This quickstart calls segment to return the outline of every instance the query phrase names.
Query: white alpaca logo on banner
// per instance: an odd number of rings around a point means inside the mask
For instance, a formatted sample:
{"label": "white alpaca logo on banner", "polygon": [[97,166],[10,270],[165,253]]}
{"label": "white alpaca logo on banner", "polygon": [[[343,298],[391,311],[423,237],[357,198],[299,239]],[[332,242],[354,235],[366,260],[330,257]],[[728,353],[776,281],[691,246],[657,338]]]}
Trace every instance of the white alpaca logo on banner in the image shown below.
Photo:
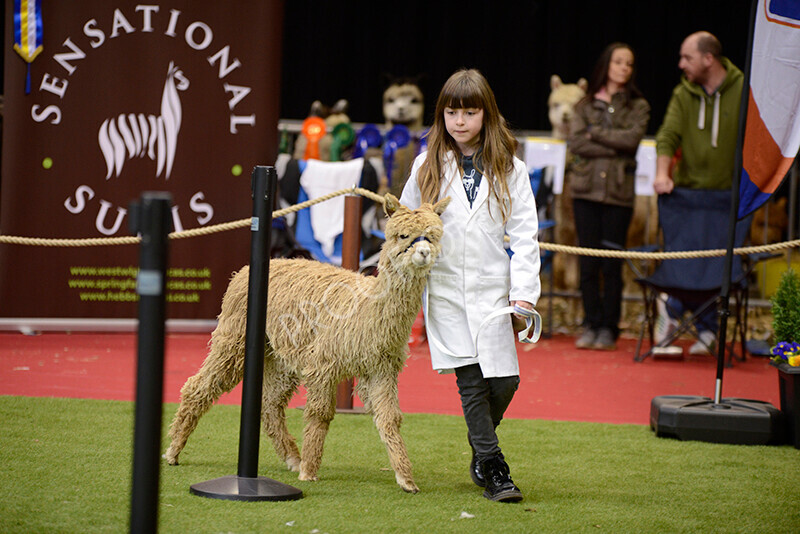
{"label": "white alpaca logo on banner", "polygon": [[157,116],[151,114],[137,113],[121,114],[115,118],[105,119],[98,132],[98,141],[107,165],[107,180],[114,172],[115,176],[119,176],[126,159],[148,156],[152,160],[157,160],[157,178],[165,170],[165,179],[169,178],[176,153],[177,139],[181,124],[182,112],[178,91],[185,91],[189,86],[189,82],[180,70],[170,62],[161,100],[161,114]]}

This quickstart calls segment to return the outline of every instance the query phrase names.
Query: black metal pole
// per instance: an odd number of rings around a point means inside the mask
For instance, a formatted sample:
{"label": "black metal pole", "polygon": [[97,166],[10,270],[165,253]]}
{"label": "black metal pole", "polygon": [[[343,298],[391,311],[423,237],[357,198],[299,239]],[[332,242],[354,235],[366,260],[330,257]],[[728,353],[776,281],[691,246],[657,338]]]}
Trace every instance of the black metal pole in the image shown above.
{"label": "black metal pole", "polygon": [[253,216],[251,220],[251,254],[249,272],[248,305],[245,338],[245,352],[240,430],[238,474],[222,477],[192,485],[190,491],[194,494],[205,497],[229,500],[262,501],[292,500],[302,498],[302,491],[297,488],[257,475],[260,438],[260,429],[268,287],[269,264],[272,218],[272,207],[277,187],[277,174],[273,167],[256,166],[252,174]]}
{"label": "black metal pole", "polygon": [[719,315],[719,331],[717,347],[717,365],[714,404],[720,404],[722,395],[722,384],[724,369],[728,318],[730,314],[730,290],[734,248],[740,196],[740,184],[743,165],[742,151],[744,139],[749,97],[749,85],[756,11],[758,0],[751,0],[750,23],[741,98],[735,157],[734,173],[732,177],[731,196],[731,204],[727,247],[724,265],[721,293],[721,303]]}
{"label": "black metal pole", "polygon": [[132,492],[130,522],[130,533],[152,533],[157,531],[159,487],[164,358],[165,306],[165,281],[168,250],[168,235],[171,228],[171,197],[168,193],[144,192],[139,203],[132,203],[130,209],[130,229],[133,234],[141,234],[140,260],[137,287],[139,303],[137,374]]}
{"label": "black metal pole", "polygon": [[257,166],[252,173],[253,207],[251,249],[245,347],[245,355],[240,432],[238,476],[253,478],[257,477],[259,447],[265,340],[265,326],[267,307],[269,267],[269,254],[271,242],[272,206],[277,186],[277,176],[274,167]]}

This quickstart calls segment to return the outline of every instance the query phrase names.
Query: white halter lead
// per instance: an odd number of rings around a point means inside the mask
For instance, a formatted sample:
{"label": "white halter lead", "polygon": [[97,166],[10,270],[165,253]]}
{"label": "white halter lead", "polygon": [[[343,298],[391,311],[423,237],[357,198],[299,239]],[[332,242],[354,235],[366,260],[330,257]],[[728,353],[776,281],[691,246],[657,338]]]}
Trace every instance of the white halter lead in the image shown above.
{"label": "white halter lead", "polygon": [[[535,343],[539,340],[541,333],[541,315],[535,310],[530,310],[516,305],[513,307],[509,306],[498,309],[486,316],[479,327],[474,340],[474,346],[477,354],[478,342],[478,338],[481,330],[493,319],[501,315],[515,313],[525,317],[526,324],[526,328],[517,334],[518,340],[523,343]],[[449,356],[459,358],[474,358],[478,354],[466,355],[462,355],[456,354],[451,351],[428,330],[427,333],[428,340],[440,351]],[[426,289],[424,296],[424,312],[427,318],[428,310],[428,293]]]}

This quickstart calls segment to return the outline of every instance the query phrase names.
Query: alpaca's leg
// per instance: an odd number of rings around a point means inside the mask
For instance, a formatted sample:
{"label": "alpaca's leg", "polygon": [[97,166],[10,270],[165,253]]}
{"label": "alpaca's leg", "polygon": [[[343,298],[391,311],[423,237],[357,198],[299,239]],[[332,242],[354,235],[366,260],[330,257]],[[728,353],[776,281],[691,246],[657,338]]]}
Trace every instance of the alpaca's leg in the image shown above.
{"label": "alpaca's leg", "polygon": [[420,490],[413,481],[411,464],[407,452],[405,444],[399,432],[403,417],[399,404],[397,386],[397,375],[393,376],[375,376],[358,380],[362,388],[366,391],[369,401],[366,407],[373,414],[373,418],[379,434],[387,449],[390,464],[395,473],[397,482],[405,491],[415,493]]}
{"label": "alpaca's leg", "polygon": [[268,357],[265,363],[263,379],[263,394],[262,419],[264,430],[272,441],[278,457],[285,462],[290,470],[296,472],[300,470],[300,454],[294,437],[290,434],[286,425],[285,410],[299,383],[297,376],[285,370],[279,369],[280,365],[272,358]]}
{"label": "alpaca's leg", "polygon": [[223,394],[233,389],[243,379],[243,365],[244,355],[243,346],[231,337],[212,335],[211,348],[207,357],[198,373],[187,380],[181,390],[181,401],[170,428],[169,433],[172,442],[164,455],[170,465],[178,465],[178,457],[202,416],[212,407],[214,402]]}
{"label": "alpaca's leg", "polygon": [[336,393],[336,382],[322,377],[314,378],[305,382],[307,393],[304,415],[305,424],[299,478],[301,480],[317,480],[317,472],[320,466],[323,452],[324,441],[328,431],[330,422],[335,415]]}

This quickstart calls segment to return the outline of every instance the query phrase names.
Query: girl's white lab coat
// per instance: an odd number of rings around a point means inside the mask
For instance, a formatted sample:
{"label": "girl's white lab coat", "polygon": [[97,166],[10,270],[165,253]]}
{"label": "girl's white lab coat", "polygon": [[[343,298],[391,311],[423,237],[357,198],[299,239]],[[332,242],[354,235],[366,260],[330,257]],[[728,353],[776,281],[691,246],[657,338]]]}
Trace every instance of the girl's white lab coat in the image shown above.
{"label": "girl's white lab coat", "polygon": [[[525,164],[514,157],[514,170],[507,179],[511,200],[511,212],[504,226],[497,202],[490,194],[486,176],[481,181],[477,196],[471,209],[454,156],[449,153],[440,199],[450,195],[452,200],[442,216],[444,228],[442,251],[428,278],[427,292],[428,308],[425,314],[428,337],[438,339],[450,352],[465,357],[455,357],[445,353],[429,342],[433,368],[442,372],[452,371],[456,367],[479,363],[485,378],[519,375],[519,368],[510,315],[504,314],[487,323],[480,331],[476,356],[475,337],[484,318],[497,309],[508,306],[511,300],[524,300],[536,305],[541,291],[539,277],[540,261],[537,237],[538,223],[536,207]],[[423,153],[416,158],[400,200],[403,205],[415,210],[421,203],[421,196],[417,181],[417,172],[427,153]],[[504,234],[510,237],[510,248],[514,253],[510,259],[504,245]]]}

